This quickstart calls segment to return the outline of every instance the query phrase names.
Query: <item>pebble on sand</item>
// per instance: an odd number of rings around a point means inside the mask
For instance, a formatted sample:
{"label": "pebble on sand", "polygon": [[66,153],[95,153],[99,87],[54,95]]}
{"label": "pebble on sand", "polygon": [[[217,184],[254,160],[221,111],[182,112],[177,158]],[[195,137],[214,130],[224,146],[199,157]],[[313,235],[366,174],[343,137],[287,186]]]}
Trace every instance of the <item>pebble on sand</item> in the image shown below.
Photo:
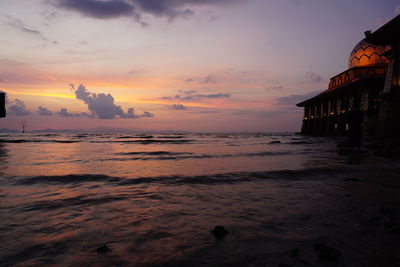
{"label": "pebble on sand", "polygon": [[111,250],[107,245],[103,245],[101,246],[96,249],[97,253],[102,254],[104,254],[110,252]]}
{"label": "pebble on sand", "polygon": [[218,239],[223,239],[226,235],[227,234],[230,232],[228,231],[223,227],[225,226],[219,225],[218,225],[213,228],[215,229],[211,231],[213,234],[215,238],[215,239],[220,240]]}

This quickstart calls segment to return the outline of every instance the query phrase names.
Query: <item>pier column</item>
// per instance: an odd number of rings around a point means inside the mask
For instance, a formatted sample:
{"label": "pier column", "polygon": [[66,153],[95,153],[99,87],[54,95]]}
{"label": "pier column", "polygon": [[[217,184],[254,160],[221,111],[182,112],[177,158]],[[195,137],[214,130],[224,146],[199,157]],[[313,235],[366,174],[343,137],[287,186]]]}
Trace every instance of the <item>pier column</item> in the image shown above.
{"label": "pier column", "polygon": [[0,118],[2,118],[6,117],[5,101],[5,95],[7,95],[3,92],[0,92]]}

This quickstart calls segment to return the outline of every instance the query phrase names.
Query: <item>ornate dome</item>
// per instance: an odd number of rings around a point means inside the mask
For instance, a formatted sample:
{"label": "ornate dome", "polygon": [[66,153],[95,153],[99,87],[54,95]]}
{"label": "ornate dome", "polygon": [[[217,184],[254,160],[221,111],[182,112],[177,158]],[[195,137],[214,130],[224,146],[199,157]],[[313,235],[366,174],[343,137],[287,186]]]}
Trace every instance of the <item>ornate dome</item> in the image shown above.
{"label": "ornate dome", "polygon": [[348,67],[350,68],[357,67],[361,67],[375,65],[388,64],[389,62],[387,58],[382,55],[384,52],[389,50],[391,48],[388,46],[378,46],[371,44],[367,42],[364,39],[358,43],[354,48],[351,53],[349,59]]}

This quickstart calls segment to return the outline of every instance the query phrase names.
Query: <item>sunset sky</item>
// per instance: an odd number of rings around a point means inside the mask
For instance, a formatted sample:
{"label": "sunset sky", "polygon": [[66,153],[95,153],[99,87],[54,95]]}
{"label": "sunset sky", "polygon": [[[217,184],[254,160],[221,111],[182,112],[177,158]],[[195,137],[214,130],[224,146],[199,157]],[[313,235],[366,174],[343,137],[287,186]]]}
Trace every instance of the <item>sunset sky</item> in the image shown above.
{"label": "sunset sky", "polygon": [[117,127],[148,130],[226,131],[300,131],[302,112],[295,104],[327,88],[329,78],[347,69],[347,59],[352,49],[364,36],[365,30],[375,30],[400,13],[400,1],[388,0],[156,0],[0,0],[0,90],[7,93],[7,118],[0,120],[0,128],[19,129],[22,122],[26,122],[29,130],[48,129],[87,129],[99,127]]}

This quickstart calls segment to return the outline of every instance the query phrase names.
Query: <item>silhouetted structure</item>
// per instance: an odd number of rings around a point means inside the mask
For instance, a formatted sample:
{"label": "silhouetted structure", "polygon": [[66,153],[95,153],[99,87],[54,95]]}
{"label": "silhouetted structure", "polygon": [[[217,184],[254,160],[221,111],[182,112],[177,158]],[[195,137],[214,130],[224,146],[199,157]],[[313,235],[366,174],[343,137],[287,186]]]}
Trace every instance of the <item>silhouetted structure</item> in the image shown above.
{"label": "silhouetted structure", "polygon": [[348,117],[347,121],[349,126],[349,144],[353,147],[361,147],[362,124],[363,122],[363,114],[359,109],[355,108],[350,108],[349,112],[348,113]]}
{"label": "silhouetted structure", "polygon": [[4,92],[0,92],[0,118],[6,117],[5,101],[5,94]]}
{"label": "silhouetted structure", "polygon": [[352,109],[360,112],[358,117],[363,117],[363,121],[360,125],[359,133],[376,136],[400,136],[400,123],[395,122],[400,113],[400,91],[399,87],[400,71],[400,43],[399,39],[400,25],[400,15],[373,33],[369,31],[365,32],[366,38],[360,41],[351,52],[348,63],[349,69],[331,78],[327,90],[312,98],[296,105],[305,109],[301,133],[311,135],[348,135],[350,128],[349,117],[355,117],[348,112]]}

